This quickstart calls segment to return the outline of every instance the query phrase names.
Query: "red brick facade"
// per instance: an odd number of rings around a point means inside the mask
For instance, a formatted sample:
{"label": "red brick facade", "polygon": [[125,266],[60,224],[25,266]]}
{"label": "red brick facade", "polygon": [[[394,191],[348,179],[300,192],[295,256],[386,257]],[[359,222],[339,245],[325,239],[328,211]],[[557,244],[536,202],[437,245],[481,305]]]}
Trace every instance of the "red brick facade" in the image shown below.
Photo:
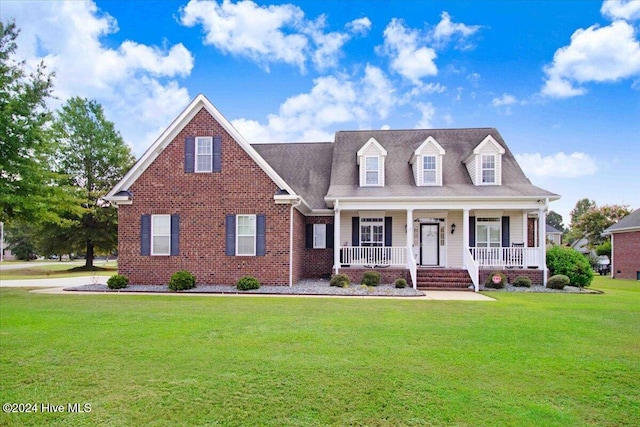
{"label": "red brick facade", "polygon": [[[263,284],[285,285],[289,283],[289,264],[290,206],[274,204],[274,195],[279,188],[211,115],[203,107],[141,175],[129,189],[133,196],[133,204],[119,206],[119,271],[136,284],[166,284],[174,272],[185,269],[193,273],[198,283],[217,284],[233,284],[244,275],[254,275]],[[225,256],[225,216],[229,214],[264,214],[266,218],[266,256]],[[175,214],[180,215],[179,256],[141,256],[140,241],[140,217],[145,214]],[[184,173],[184,144],[185,138],[196,136],[222,136],[222,171],[218,173]],[[298,277],[303,273],[298,266],[294,275]]]}
{"label": "red brick facade", "polygon": [[612,234],[613,240],[613,261],[612,274],[614,278],[628,279],[633,280],[638,280],[640,273],[640,230],[633,232],[620,232]]}

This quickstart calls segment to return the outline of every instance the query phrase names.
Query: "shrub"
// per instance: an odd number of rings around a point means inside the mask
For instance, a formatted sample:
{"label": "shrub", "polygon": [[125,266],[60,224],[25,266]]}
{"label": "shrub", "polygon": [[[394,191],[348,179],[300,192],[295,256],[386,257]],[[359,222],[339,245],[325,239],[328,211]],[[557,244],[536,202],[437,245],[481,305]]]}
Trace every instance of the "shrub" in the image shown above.
{"label": "shrub", "polygon": [[513,281],[512,285],[516,287],[531,287],[532,282],[530,278],[526,276],[519,276]]}
{"label": "shrub", "polygon": [[186,290],[191,289],[196,287],[196,281],[194,276],[190,272],[185,270],[181,270],[173,274],[170,279],[168,286],[170,291],[175,291]]}
{"label": "shrub", "polygon": [[566,286],[570,284],[570,280],[568,276],[560,274],[553,276],[549,278],[547,282],[547,286],[548,288],[561,290]]}
{"label": "shrub", "polygon": [[344,288],[349,286],[350,284],[350,280],[348,276],[344,274],[338,274],[333,276],[332,276],[330,280],[330,286],[332,286]]}
{"label": "shrub", "polygon": [[361,285],[362,284],[369,286],[377,286],[380,282],[380,273],[375,271],[369,271],[365,272],[361,281]]}
{"label": "shrub", "polygon": [[579,252],[572,248],[558,246],[554,246],[547,251],[546,260],[551,275],[556,275],[561,274],[567,276],[572,284],[580,287],[589,286],[593,279],[594,274],[587,258]]}
{"label": "shrub", "polygon": [[[504,288],[507,283],[507,277],[502,272],[496,271],[491,273],[487,279],[484,284],[486,288],[500,289]],[[494,277],[499,277],[501,280],[494,280]]]}
{"label": "shrub", "polygon": [[260,284],[258,280],[254,277],[252,276],[244,276],[238,280],[236,284],[237,289],[240,290],[251,290],[258,289],[260,288]]}
{"label": "shrub", "polygon": [[405,279],[401,278],[397,279],[396,278],[394,285],[395,283],[395,288],[406,288],[407,284],[407,282]]}
{"label": "shrub", "polygon": [[110,277],[107,281],[107,285],[109,289],[121,289],[126,288],[129,283],[129,278],[123,275],[116,274],[116,275]]}

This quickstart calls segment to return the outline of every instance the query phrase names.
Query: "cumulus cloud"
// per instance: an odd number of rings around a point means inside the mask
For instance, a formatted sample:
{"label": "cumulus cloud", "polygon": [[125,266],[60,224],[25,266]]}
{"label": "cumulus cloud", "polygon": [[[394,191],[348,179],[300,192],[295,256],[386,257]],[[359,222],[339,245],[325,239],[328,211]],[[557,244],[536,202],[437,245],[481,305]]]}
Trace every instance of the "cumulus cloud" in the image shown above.
{"label": "cumulus cloud", "polygon": [[493,106],[496,107],[509,106],[517,103],[517,98],[513,95],[505,93],[500,97],[498,98],[493,98],[492,103]]}
{"label": "cumulus cloud", "polygon": [[69,97],[78,96],[95,99],[102,104],[109,120],[116,122],[124,138],[138,155],[159,133],[160,129],[173,119],[189,101],[188,91],[175,80],[190,74],[194,64],[193,56],[182,43],[166,48],[125,41],[118,46],[107,46],[101,42],[101,37],[118,32],[117,20],[107,14],[101,12],[93,2],[66,1],[62,2],[3,2],[3,15],[14,17],[21,32],[18,41],[18,56],[33,64],[44,61],[48,70],[55,72],[54,94],[59,100],[51,108],[56,108]]}
{"label": "cumulus cloud", "polygon": [[553,155],[544,156],[539,153],[534,153],[516,154],[515,156],[518,162],[527,176],[532,176],[544,178],[548,177],[575,178],[595,174],[598,170],[595,160],[588,155],[582,152],[575,152],[568,155],[563,152],[560,152]]}
{"label": "cumulus cloud", "polygon": [[636,38],[634,27],[625,21],[618,20],[608,26],[602,27],[595,25],[585,29],[578,29],[571,37],[571,43],[555,52],[552,64],[545,67],[546,80],[541,91],[543,95],[555,98],[565,98],[585,94],[586,90],[582,85],[591,82],[612,82],[640,75],[640,44]]}
{"label": "cumulus cloud", "polygon": [[636,0],[607,0],[603,2],[601,9],[602,15],[613,20],[618,19],[631,20],[640,19],[640,1]]}
{"label": "cumulus cloud", "polygon": [[452,22],[450,15],[444,10],[441,15],[441,21],[433,28],[432,38],[438,45],[445,45],[453,40],[457,42],[457,47],[463,50],[468,50],[474,48],[473,44],[467,39],[481,29],[481,26],[477,25],[470,26],[465,24]]}
{"label": "cumulus cloud", "polygon": [[417,107],[421,115],[420,120],[416,123],[415,128],[418,129],[424,129],[433,128],[433,119],[435,116],[436,110],[432,103],[428,102],[429,103],[418,103]]}
{"label": "cumulus cloud", "polygon": [[283,63],[299,67],[302,72],[306,71],[306,63],[310,59],[316,68],[320,70],[336,66],[343,46],[354,35],[365,35],[372,24],[367,17],[354,20],[346,25],[346,32],[326,32],[326,16],[322,15],[315,20],[306,20],[302,9],[295,5],[289,4],[261,6],[249,0],[236,3],[226,0],[220,4],[216,1],[206,0],[192,0],[180,10],[180,24],[190,27],[201,25],[204,32],[204,44],[213,46],[221,52],[248,58],[268,71],[270,63]]}

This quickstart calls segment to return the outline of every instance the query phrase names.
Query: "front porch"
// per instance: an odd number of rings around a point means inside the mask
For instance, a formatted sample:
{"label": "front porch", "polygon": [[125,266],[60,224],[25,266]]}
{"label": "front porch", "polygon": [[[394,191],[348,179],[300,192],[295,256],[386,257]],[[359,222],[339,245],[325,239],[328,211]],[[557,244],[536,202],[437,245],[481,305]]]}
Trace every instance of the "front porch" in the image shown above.
{"label": "front porch", "polygon": [[[336,207],[334,211],[334,240],[336,244],[334,252],[334,273],[344,272],[356,276],[367,269],[375,269],[384,275],[384,271],[394,271],[395,278],[389,277],[389,283],[400,277],[405,277],[415,290],[426,282],[422,270],[463,271],[468,277],[466,285],[473,284],[473,290],[478,291],[482,276],[493,270],[515,270],[534,277],[540,276],[542,284],[546,283],[545,227],[537,226],[545,221],[545,209],[459,209],[439,210],[417,209],[359,210]],[[459,278],[455,288],[462,288],[464,279]],[[428,282],[432,286],[435,279],[431,278]],[[405,270],[405,275],[397,273]]]}

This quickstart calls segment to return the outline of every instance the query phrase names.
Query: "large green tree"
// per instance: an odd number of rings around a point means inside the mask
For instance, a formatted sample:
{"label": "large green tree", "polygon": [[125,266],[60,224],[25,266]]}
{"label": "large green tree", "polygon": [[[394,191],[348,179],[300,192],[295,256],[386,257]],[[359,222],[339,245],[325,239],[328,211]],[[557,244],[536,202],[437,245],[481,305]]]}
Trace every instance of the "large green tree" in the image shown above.
{"label": "large green tree", "polygon": [[67,243],[73,247],[83,247],[86,252],[86,268],[92,268],[94,255],[97,249],[106,252],[114,250],[117,246],[117,211],[102,198],[121,178],[132,165],[134,161],[133,155],[112,122],[106,119],[101,105],[95,101],[77,97],[68,100],[58,113],[53,125],[53,131],[57,145],[55,161],[59,173],[65,176],[66,184],[75,188],[77,197],[81,199],[80,212],[70,212],[67,216],[69,223],[64,235],[71,240]]}
{"label": "large green tree", "polygon": [[606,242],[609,238],[602,235],[603,231],[610,226],[616,223],[630,212],[627,206],[615,205],[607,205],[599,207],[595,206],[577,218],[574,228],[587,238],[589,248],[593,249]]}
{"label": "large green tree", "polygon": [[61,200],[58,196],[58,189],[53,183],[53,176],[47,160],[51,147],[46,128],[51,118],[51,113],[47,110],[46,101],[50,95],[52,84],[52,74],[46,74],[44,64],[40,64],[33,73],[28,73],[25,62],[17,61],[14,57],[17,47],[16,40],[20,32],[14,22],[4,23],[0,21],[0,221],[22,220],[35,221],[45,218],[54,219],[56,210],[52,204]]}
{"label": "large green tree", "polygon": [[548,214],[546,220],[547,223],[559,231],[564,232],[565,228],[563,224],[563,219],[561,215],[556,212],[552,210]]}
{"label": "large green tree", "polygon": [[577,202],[574,208],[570,213],[571,225],[572,228],[575,227],[580,216],[592,209],[596,207],[596,202],[587,198],[583,198]]}

